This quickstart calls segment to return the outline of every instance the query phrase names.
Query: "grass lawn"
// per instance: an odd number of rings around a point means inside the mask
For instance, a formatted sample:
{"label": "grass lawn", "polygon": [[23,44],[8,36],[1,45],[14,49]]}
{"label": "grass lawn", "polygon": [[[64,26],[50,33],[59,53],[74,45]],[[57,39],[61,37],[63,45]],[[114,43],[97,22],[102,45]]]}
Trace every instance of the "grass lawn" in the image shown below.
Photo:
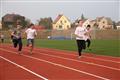
{"label": "grass lawn", "polygon": [[[83,51],[86,52],[102,55],[117,56],[118,57],[119,56],[120,58],[120,40],[92,40],[91,47],[92,50],[90,51],[86,49],[86,50]],[[36,39],[35,41],[35,45],[38,47],[43,47],[52,48],[64,50],[75,51],[77,51],[77,47],[76,42],[75,40],[46,40]],[[26,43],[26,40],[23,40],[23,43]]]}
{"label": "grass lawn", "polygon": [[[86,52],[98,54],[103,55],[116,56],[120,56],[120,40],[92,40],[91,47],[92,50],[90,51],[86,49],[86,50],[83,51]],[[34,44],[38,47],[43,47],[52,48],[64,50],[77,51],[77,47],[76,42],[75,40],[36,40],[36,44]]]}

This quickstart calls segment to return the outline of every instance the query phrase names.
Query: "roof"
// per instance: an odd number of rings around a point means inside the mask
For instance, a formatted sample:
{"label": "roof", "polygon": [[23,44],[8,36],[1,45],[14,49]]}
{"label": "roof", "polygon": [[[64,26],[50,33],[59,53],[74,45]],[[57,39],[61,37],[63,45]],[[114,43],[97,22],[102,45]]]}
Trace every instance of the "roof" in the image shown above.
{"label": "roof", "polygon": [[2,17],[4,22],[14,22],[16,18],[23,19],[24,19],[24,16],[21,16],[17,14],[6,14],[6,15]]}
{"label": "roof", "polygon": [[101,17],[97,17],[96,19],[97,21],[101,21],[102,19],[106,19],[108,23],[108,25],[112,25],[112,21],[111,18],[107,17],[103,17],[105,16]]}
{"label": "roof", "polygon": [[58,21],[63,15],[58,15],[54,22],[52,23],[57,23]]}
{"label": "roof", "polygon": [[46,28],[44,26],[36,25],[35,24],[34,29],[39,30],[44,30]]}
{"label": "roof", "polygon": [[113,23],[111,19],[112,18],[107,17],[103,17],[107,20],[108,24],[108,25],[112,25]]}
{"label": "roof", "polygon": [[103,16],[102,17],[98,17],[97,16],[96,21],[99,21],[105,17]]}
{"label": "roof", "polygon": [[[61,14],[59,14],[53,23],[54,23],[54,24],[58,22],[59,20],[63,15]],[[65,18],[69,21],[70,21],[67,17]]]}
{"label": "roof", "polygon": [[3,21],[8,22],[9,21],[10,22],[14,22],[14,16],[16,15],[12,14],[5,14],[7,15],[3,16]]}

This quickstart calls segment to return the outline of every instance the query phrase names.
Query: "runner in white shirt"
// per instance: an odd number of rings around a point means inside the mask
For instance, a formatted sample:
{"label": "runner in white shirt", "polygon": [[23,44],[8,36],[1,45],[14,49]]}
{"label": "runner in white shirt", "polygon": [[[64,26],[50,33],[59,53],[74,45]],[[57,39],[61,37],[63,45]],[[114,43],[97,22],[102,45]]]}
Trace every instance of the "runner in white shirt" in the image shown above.
{"label": "runner in white shirt", "polygon": [[79,57],[80,59],[81,55],[82,50],[86,48],[85,42],[86,28],[82,26],[83,22],[82,20],[80,21],[79,22],[78,26],[75,31],[76,40],[78,48]]}
{"label": "runner in white shirt", "polygon": [[35,29],[32,28],[34,28],[34,24],[30,24],[29,28],[24,32],[27,34],[27,46],[31,47],[30,48],[30,53],[31,55],[34,47],[34,39],[37,35],[37,33]]}

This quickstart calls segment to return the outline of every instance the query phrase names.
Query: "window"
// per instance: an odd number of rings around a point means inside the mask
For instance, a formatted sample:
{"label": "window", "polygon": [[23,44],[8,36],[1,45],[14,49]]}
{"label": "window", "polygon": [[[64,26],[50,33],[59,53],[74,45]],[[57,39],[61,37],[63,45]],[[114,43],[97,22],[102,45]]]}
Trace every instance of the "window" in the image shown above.
{"label": "window", "polygon": [[69,28],[69,25],[67,25],[67,28]]}
{"label": "window", "polygon": [[64,22],[66,23],[66,19]]}
{"label": "window", "polygon": [[62,25],[59,25],[59,29],[62,29]]}
{"label": "window", "polygon": [[102,22],[105,23],[105,21]]}
{"label": "window", "polygon": [[62,25],[62,20],[60,21],[61,23]]}

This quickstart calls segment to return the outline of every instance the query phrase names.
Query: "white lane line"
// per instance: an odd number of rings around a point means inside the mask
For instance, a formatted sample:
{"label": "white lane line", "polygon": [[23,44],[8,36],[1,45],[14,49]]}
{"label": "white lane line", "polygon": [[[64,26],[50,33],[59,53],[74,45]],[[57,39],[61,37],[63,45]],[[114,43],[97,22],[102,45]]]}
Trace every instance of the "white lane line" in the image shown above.
{"label": "white lane line", "polygon": [[40,61],[41,61],[54,65],[65,68],[71,70],[85,74],[95,77],[100,79],[107,80],[111,80],[106,78],[105,78],[94,74],[83,71],[79,70],[69,67],[59,64],[55,63],[45,60],[33,57],[25,55],[23,55],[23,56],[34,59]]}
{"label": "white lane line", "polygon": [[105,61],[109,62],[118,63],[120,64],[119,60],[118,62],[112,60],[108,60],[97,58],[85,56],[83,57],[90,58],[96,60]]}
{"label": "white lane line", "polygon": [[[85,56],[84,57],[93,59],[98,60],[110,62],[119,63],[120,63],[119,61],[117,62],[116,61],[103,59],[91,57]],[[69,55],[76,56],[78,55],[71,54],[61,53],[63,52],[59,53],[60,52],[46,50],[46,51],[53,52],[60,54]],[[39,50],[41,49],[37,49],[35,50]]]}
{"label": "white lane line", "polygon": [[[50,50],[48,49],[59,51],[63,52],[67,52],[68,55],[68,52],[73,53],[78,53],[76,51],[72,51],[64,50],[57,49],[53,48],[55,49],[51,48],[40,48],[36,47],[35,49],[45,49]],[[94,55],[103,57],[112,58],[118,58],[118,57],[111,56],[99,55],[94,54]],[[72,55],[77,55],[75,54],[69,54]],[[92,53],[88,53],[86,54],[90,54]],[[120,58],[119,58],[119,59],[120,59]]]}
{"label": "white lane line", "polygon": [[24,70],[30,73],[31,73],[36,76],[45,80],[49,80],[48,79],[32,71],[16,63],[4,57],[0,56],[0,58],[4,59],[6,61],[11,63]]}
{"label": "white lane line", "polygon": [[[93,63],[82,61],[80,61],[73,59],[63,57],[52,55],[50,53],[50,55],[46,53],[39,53],[35,51],[34,52],[38,54],[45,55],[52,57],[58,58],[62,59],[69,60],[77,62],[79,62],[91,65],[102,67],[114,70],[120,71],[120,69],[116,68],[110,67],[103,65]],[[27,51],[29,50],[24,50]],[[118,64],[118,66],[119,66],[119,65]]]}
{"label": "white lane line", "polygon": [[[96,60],[104,61],[116,63],[120,63],[120,61],[116,62],[117,61],[103,59],[99,58],[91,57],[85,56],[83,57],[90,58]],[[60,52],[62,53],[54,51],[47,50],[50,49],[48,48],[43,48],[44,49],[46,49],[46,51],[53,52],[60,54],[69,55],[76,56],[78,55],[72,54],[68,54]],[[61,51],[70,52],[72,52],[75,53],[72,51],[61,50],[59,50]],[[35,49],[40,51],[42,49],[41,47],[41,49],[35,48]],[[52,49],[54,50],[58,50],[59,49]],[[112,58],[117,58],[115,57],[110,57]],[[103,56],[104,57],[103,55],[99,55],[99,56]],[[25,48],[27,49],[26,46]],[[98,56],[97,54],[96,56]],[[109,57],[111,56],[107,56]],[[43,50],[43,51],[44,51],[45,50]]]}
{"label": "white lane line", "polygon": [[[34,52],[36,53],[49,56],[59,58],[67,60],[76,61],[74,62],[79,62],[91,65],[102,67],[114,70],[120,71],[120,69],[116,68],[103,65],[102,64],[98,64],[91,62],[80,61],[73,59],[63,57],[52,55],[50,53],[50,55],[46,53],[39,53],[35,51]],[[28,51],[27,49],[26,51]],[[83,55],[83,57],[84,57],[84,56]],[[91,58],[91,57],[90,56],[90,58]],[[118,66],[119,66],[119,65],[118,64]]]}
{"label": "white lane line", "polygon": [[[102,67],[114,70],[120,71],[120,69],[116,68],[103,65],[94,63],[92,62],[79,61],[74,59],[67,58],[58,56],[52,55],[50,53],[50,55],[46,53],[39,53],[35,51],[34,52],[42,55],[46,55],[52,57],[61,58],[62,59],[69,60],[77,62],[83,63],[96,66]],[[24,50],[27,51],[29,50]],[[83,55],[83,57],[84,57],[84,56]],[[118,64],[118,66],[119,66],[119,65]]]}
{"label": "white lane line", "polygon": [[[94,74],[83,71],[79,70],[69,67],[59,64],[55,63],[45,60],[37,58],[30,56],[26,56],[28,55],[20,54],[23,56],[36,60],[44,62],[57,66],[71,70],[81,73],[86,74],[90,76],[91,76],[101,79],[106,80],[110,80],[110,79],[99,76]],[[2,50],[8,52],[18,54],[16,52],[3,49],[0,48]]]}

